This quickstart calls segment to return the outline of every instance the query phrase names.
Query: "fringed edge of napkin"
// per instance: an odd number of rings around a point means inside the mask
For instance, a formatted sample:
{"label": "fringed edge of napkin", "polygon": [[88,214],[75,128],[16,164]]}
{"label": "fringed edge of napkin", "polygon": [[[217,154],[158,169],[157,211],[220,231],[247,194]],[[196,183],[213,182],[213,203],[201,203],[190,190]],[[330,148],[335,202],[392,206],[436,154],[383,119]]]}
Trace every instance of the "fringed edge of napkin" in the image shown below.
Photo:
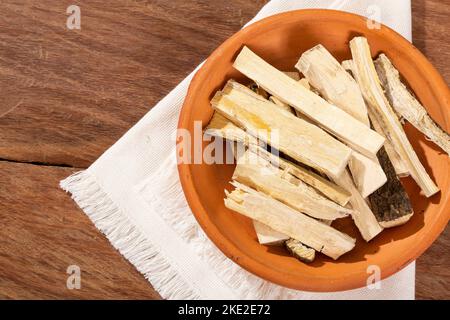
{"label": "fringed edge of napkin", "polygon": [[105,235],[113,246],[131,263],[136,267],[160,294],[163,298],[170,299],[199,299],[200,297],[185,281],[177,272],[160,252],[159,248],[150,243],[143,234],[129,219],[126,215],[111,199],[108,194],[104,192],[94,177],[87,169],[73,174],[60,182],[60,187],[65,191],[70,193],[72,198],[85,213],[99,230]]}
{"label": "fringed edge of napkin", "polygon": [[[152,285],[164,299],[202,299],[201,295],[177,271],[166,258],[158,246],[153,244],[145,237],[143,232],[136,226],[102,188],[89,170],[84,170],[73,174],[60,182],[60,187],[65,191],[71,194],[71,197],[109,241]],[[186,244],[192,246],[198,259],[202,259],[225,281],[224,285],[228,286],[244,299],[292,298],[292,291],[275,285],[251,274],[237,265],[220,252],[206,236],[192,215],[182,192],[178,177],[178,172],[162,167],[152,175],[150,180],[163,178],[164,183],[158,186],[158,196],[148,184],[144,194],[143,185],[139,186],[141,196],[145,194],[144,199],[151,202],[151,207],[158,212],[165,212],[162,217],[180,236]],[[178,200],[168,208],[161,205],[159,197],[171,197]],[[171,179],[167,179],[168,172],[172,172]]]}
{"label": "fringed edge of napkin", "polygon": [[[276,285],[250,273],[224,255],[206,235],[193,215],[183,192],[176,166],[176,154],[173,150],[167,159],[160,166],[157,170],[137,187],[137,191],[142,197],[180,237],[193,251],[196,259],[200,259],[207,264],[209,268],[221,278],[224,285],[228,286],[240,299],[294,299],[296,291]],[[162,199],[171,199],[170,202],[160,200]],[[155,181],[160,182],[155,185]]]}
{"label": "fringed edge of napkin", "polygon": [[[93,174],[88,169],[73,174],[60,182],[60,187],[67,192],[71,193],[72,198],[110,242],[153,286],[164,299],[200,299],[204,298],[217,299],[213,296],[203,297],[200,290],[187,281],[179,271],[173,267],[159,246],[152,243],[139,228],[102,188]],[[333,295],[329,297],[323,296],[317,296],[313,293],[292,290],[278,286],[253,275],[240,267],[222,253],[207,237],[194,218],[185,200],[179,181],[178,172],[168,169],[165,162],[147,181],[157,178],[164,182],[157,187],[153,185],[144,183],[136,188],[140,195],[147,202],[151,202],[152,209],[159,213],[164,212],[161,216],[166,223],[176,231],[186,244],[192,248],[196,258],[204,261],[240,299],[304,299],[319,298],[326,299],[339,297]],[[168,208],[159,200],[170,196],[175,202]]]}

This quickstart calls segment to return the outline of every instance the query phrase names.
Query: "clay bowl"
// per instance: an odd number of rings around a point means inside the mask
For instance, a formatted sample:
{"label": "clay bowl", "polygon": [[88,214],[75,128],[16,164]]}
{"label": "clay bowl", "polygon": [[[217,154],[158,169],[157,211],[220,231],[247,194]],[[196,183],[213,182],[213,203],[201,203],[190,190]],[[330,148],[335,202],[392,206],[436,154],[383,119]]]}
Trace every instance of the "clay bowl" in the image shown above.
{"label": "clay bowl", "polygon": [[[179,164],[179,173],[184,192],[194,215],[207,235],[225,255],[247,270],[258,276],[285,287],[310,291],[334,291],[351,289],[365,286],[368,275],[368,266],[373,265],[379,266],[382,279],[392,275],[419,257],[432,243],[447,225],[450,213],[449,188],[450,158],[407,123],[405,130],[417,154],[429,173],[440,188],[440,193],[428,199],[421,195],[418,187],[411,178],[402,180],[413,203],[415,215],[406,225],[386,230],[368,244],[360,236],[351,219],[341,220],[336,224],[337,228],[357,238],[356,248],[336,261],[319,254],[315,262],[309,265],[300,262],[293,258],[281,247],[272,247],[259,245],[250,219],[224,208],[224,189],[231,189],[229,183],[235,165],[217,164]],[[446,130],[450,130],[450,95],[448,86],[431,64],[417,49],[401,36],[384,25],[379,29],[368,29],[365,17],[329,10],[300,10],[273,16],[256,23],[237,33],[220,46],[209,58],[193,79],[179,119],[179,127],[194,131],[194,120],[201,120],[204,126],[208,123],[213,113],[209,102],[214,93],[230,78],[246,81],[245,77],[232,68],[232,62],[244,44],[280,70],[292,70],[302,52],[321,43],[340,61],[351,57],[348,45],[349,40],[356,35],[363,35],[368,38],[374,57],[382,51],[388,55],[434,119]]]}

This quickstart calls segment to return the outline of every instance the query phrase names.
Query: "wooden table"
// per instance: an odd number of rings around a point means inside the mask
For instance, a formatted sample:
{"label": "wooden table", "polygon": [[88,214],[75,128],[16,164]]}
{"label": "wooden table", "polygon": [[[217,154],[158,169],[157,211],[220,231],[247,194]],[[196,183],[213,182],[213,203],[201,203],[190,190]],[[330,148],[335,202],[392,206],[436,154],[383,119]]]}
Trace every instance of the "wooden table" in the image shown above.
{"label": "wooden table", "polygon": [[[85,0],[77,2],[81,9],[81,30],[67,30],[66,25],[66,9],[74,1],[62,0],[8,0],[0,2],[0,278],[0,298],[160,298],[147,281],[111,246],[67,195],[58,188],[59,180],[90,164],[165,95],[216,47],[240,28],[261,8],[265,1],[251,0],[211,1],[207,0],[113,1]],[[450,45],[447,34],[450,27],[450,3],[436,0],[413,0],[414,43],[432,62],[448,81],[450,77]],[[448,229],[417,262],[417,298],[450,298],[450,265],[449,256],[450,234]],[[82,272],[82,286],[80,290],[66,289],[66,270],[69,265],[79,265]]]}

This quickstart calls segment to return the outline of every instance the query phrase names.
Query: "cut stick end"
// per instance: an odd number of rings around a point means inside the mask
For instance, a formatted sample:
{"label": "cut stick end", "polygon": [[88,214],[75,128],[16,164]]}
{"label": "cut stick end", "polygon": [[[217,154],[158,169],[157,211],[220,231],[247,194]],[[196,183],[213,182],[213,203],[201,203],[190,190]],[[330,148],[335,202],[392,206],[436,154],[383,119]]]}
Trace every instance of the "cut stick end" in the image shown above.
{"label": "cut stick end", "polygon": [[431,185],[433,186],[428,186],[430,187],[426,190],[423,190],[423,194],[428,198],[429,198],[440,192],[440,189],[435,185]]}
{"label": "cut stick end", "polygon": [[246,46],[244,46],[239,53],[234,62],[233,65],[234,68],[240,71],[241,65],[242,63],[246,64],[245,63],[249,56],[250,57],[256,56],[256,54]]}
{"label": "cut stick end", "polygon": [[377,73],[371,56],[370,49],[367,39],[361,37],[357,37],[350,41],[350,47],[355,67],[356,78],[363,92],[370,109],[377,114],[383,126],[387,132],[387,137],[391,140],[394,147],[400,157],[407,164],[410,174],[423,191],[424,195],[429,197],[438,192],[439,190],[426,171],[419,159],[407,137],[405,132],[386,96]]}
{"label": "cut stick end", "polygon": [[387,181],[387,177],[385,176],[383,177],[385,178],[384,180],[380,180],[378,184],[376,185],[372,185],[370,189],[361,189],[360,192],[362,197],[365,198],[369,197],[371,194],[383,186]]}
{"label": "cut stick end", "polygon": [[217,91],[213,97],[210,102],[213,108],[216,109],[216,106],[219,105],[223,97],[223,92],[221,91]]}
{"label": "cut stick end", "polygon": [[331,258],[336,259],[354,248],[356,240],[347,235],[308,216],[258,191],[240,183],[233,181],[232,183],[236,188],[225,200],[225,206],[228,208],[266,225],[273,229],[299,241],[311,248],[318,250]]}
{"label": "cut stick end", "polygon": [[288,239],[285,243],[285,245],[288,250],[293,256],[301,261],[306,263],[310,263],[314,261],[315,257],[315,250],[304,245],[299,241],[294,239]]}
{"label": "cut stick end", "polygon": [[257,237],[259,243],[263,245],[269,245],[271,246],[282,245],[285,241],[290,239],[289,237],[284,234],[274,230],[268,226],[256,220],[253,220],[253,224]]}
{"label": "cut stick end", "polygon": [[413,213],[411,213],[409,214],[396,219],[388,221],[383,221],[378,223],[384,228],[390,228],[403,225],[404,224],[410,220],[410,219],[413,215]]}

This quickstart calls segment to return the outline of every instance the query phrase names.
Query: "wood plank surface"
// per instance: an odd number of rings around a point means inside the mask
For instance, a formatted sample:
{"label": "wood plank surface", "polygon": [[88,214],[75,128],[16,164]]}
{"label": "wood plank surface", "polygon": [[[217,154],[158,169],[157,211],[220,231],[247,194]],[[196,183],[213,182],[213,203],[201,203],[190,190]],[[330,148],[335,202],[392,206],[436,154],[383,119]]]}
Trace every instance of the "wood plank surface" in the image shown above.
{"label": "wood plank surface", "polygon": [[[66,9],[74,1],[62,0],[5,0],[0,2],[0,160],[0,238],[0,298],[79,298],[83,299],[104,298],[159,298],[159,296],[135,269],[115,251],[66,194],[58,188],[58,181],[81,167],[85,168],[112,144],[222,42],[243,26],[264,4],[266,0],[233,0],[227,1],[191,0],[120,1],[82,0],[77,2],[81,9],[81,30],[67,30],[66,25]],[[427,56],[448,82],[450,78],[450,44],[446,31],[450,29],[450,3],[436,0],[413,0],[413,43]],[[416,296],[421,299],[450,299],[449,255],[450,235],[448,228],[417,263]],[[66,285],[66,269],[71,264],[80,265],[83,287],[79,290],[67,290]]]}
{"label": "wood plank surface", "polygon": [[[133,266],[116,251],[69,197],[57,187],[59,181],[77,170],[73,168],[65,168],[8,162],[2,161],[0,165],[0,245],[0,298],[29,299],[63,299],[118,299],[127,298],[131,299],[158,298],[159,296]],[[72,265],[79,266],[81,273],[81,288],[69,290],[66,284],[68,277],[67,268]]]}
{"label": "wood plank surface", "polygon": [[0,158],[86,167],[121,136],[221,43],[236,31],[260,9],[262,1],[235,0],[231,1],[118,1],[87,0],[76,2],[81,9],[81,30],[70,30],[66,28],[66,9],[73,1],[46,0],[40,1],[7,1],[0,2],[0,116],[1,137],[0,142]]}

